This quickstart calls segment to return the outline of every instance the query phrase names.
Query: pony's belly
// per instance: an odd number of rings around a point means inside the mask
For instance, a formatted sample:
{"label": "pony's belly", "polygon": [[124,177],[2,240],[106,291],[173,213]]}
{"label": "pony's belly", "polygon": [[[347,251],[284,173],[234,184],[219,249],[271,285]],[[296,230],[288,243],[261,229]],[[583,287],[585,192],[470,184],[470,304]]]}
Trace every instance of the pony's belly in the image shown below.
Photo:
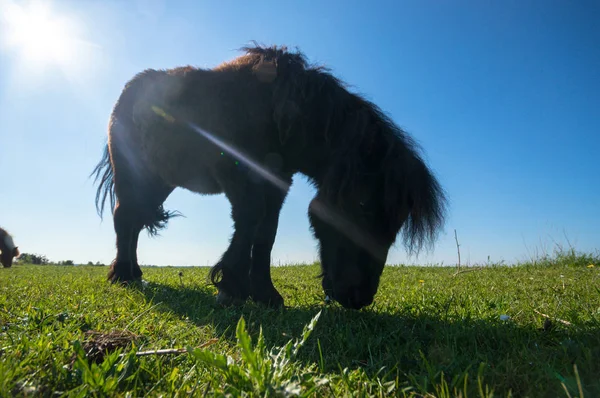
{"label": "pony's belly", "polygon": [[207,174],[205,175],[196,177],[180,183],[176,185],[196,193],[205,194],[217,194],[223,192],[220,186],[216,180]]}
{"label": "pony's belly", "polygon": [[222,192],[221,187],[213,175],[212,171],[212,167],[218,159],[216,156],[211,156],[204,147],[195,142],[173,142],[163,141],[152,143],[155,145],[148,145],[145,149],[147,165],[151,168],[154,174],[160,177],[167,184],[174,187],[181,187],[197,193],[206,194],[214,194]]}
{"label": "pony's belly", "polygon": [[161,170],[157,170],[158,173],[167,184],[176,187],[181,187],[196,193],[205,194],[214,194],[221,193],[222,189],[220,185],[214,177],[210,167],[206,163],[202,162],[198,153],[195,158],[186,157],[185,155],[176,156],[176,154],[172,154],[173,157],[170,162],[160,163],[163,165],[169,165]]}

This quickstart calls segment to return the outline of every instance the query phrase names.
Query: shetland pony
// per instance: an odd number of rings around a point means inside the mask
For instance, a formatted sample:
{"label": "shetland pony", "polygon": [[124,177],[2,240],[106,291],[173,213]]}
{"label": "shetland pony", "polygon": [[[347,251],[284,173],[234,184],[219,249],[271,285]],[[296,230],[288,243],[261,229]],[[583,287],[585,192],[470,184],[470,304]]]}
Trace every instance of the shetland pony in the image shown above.
{"label": "shetland pony", "polygon": [[9,268],[12,266],[14,258],[18,258],[20,254],[18,247],[14,243],[12,236],[4,229],[0,227],[0,262],[4,268]]}
{"label": "shetland pony", "polygon": [[164,70],[144,70],[127,83],[113,109],[108,126],[108,141],[101,160],[92,173],[99,182],[95,203],[100,217],[108,197],[112,208],[117,252],[108,275],[109,281],[126,283],[141,278],[142,272],[137,261],[138,235],[143,228],[155,235],[175,213],[166,211],[162,204],[176,187],[206,195],[224,193],[230,202],[234,231],[228,248],[210,272],[210,280],[218,289],[217,301],[224,304],[240,303],[249,298],[269,306],[283,306],[283,299],[271,281],[270,257],[277,230],[280,211],[295,173],[305,174],[318,190],[308,209],[311,230],[318,242],[321,262],[321,282],[325,293],[346,308],[359,309],[372,303],[389,250],[400,231],[408,252],[417,252],[425,245],[431,246],[443,224],[446,202],[444,190],[421,158],[416,143],[374,104],[347,90],[344,84],[323,67],[310,65],[302,53],[289,51],[286,47],[254,47],[244,47],[244,54],[211,70],[187,66]]}

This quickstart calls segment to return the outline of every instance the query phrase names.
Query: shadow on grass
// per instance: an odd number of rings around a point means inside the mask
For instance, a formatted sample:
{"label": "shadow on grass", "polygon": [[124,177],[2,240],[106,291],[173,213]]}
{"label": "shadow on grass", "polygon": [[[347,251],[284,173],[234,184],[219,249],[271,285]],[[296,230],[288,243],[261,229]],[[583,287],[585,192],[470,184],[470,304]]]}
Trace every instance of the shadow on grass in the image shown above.
{"label": "shadow on grass", "polygon": [[412,379],[412,383],[425,386],[439,383],[442,371],[449,384],[461,387],[467,371],[471,384],[480,370],[485,383],[504,395],[510,390],[514,396],[544,391],[562,392],[561,382],[565,383],[573,393],[578,390],[572,364],[577,364],[580,378],[587,393],[600,393],[600,383],[597,377],[600,371],[600,330],[592,325],[570,326],[540,324],[539,328],[518,326],[511,321],[471,319],[449,315],[448,310],[451,303],[441,303],[440,310],[414,315],[408,307],[397,309],[396,313],[380,312],[368,308],[360,311],[346,310],[337,305],[306,305],[275,310],[256,305],[250,301],[243,306],[224,308],[215,303],[214,288],[199,286],[174,286],[158,283],[149,283],[142,291],[148,300],[162,305],[158,307],[184,317],[198,326],[212,325],[220,337],[235,343],[235,329],[240,316],[244,316],[248,329],[255,342],[261,325],[267,346],[281,346],[292,338],[299,338],[305,325],[322,309],[322,314],[313,333],[301,351],[299,360],[306,365],[317,364],[322,372],[338,372],[345,368],[353,369],[361,368],[370,376],[374,376],[384,366],[387,371]]}

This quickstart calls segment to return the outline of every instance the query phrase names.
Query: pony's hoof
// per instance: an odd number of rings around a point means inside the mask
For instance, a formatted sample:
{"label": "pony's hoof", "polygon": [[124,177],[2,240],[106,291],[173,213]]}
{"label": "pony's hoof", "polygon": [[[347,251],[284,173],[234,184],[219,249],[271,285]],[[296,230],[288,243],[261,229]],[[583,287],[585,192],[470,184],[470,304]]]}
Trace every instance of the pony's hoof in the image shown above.
{"label": "pony's hoof", "polygon": [[284,308],[284,300],[282,296],[276,290],[273,293],[260,295],[256,294],[252,296],[253,301],[269,308]]}
{"label": "pony's hoof", "polygon": [[123,286],[127,286],[136,284],[142,284],[143,282],[141,277],[135,278],[137,277],[127,276],[123,277],[115,273],[110,273],[108,276],[108,280],[109,280],[111,284],[119,284]]}
{"label": "pony's hoof", "polygon": [[245,300],[231,296],[223,291],[219,291],[217,295],[216,300],[217,304],[227,307],[232,306],[240,306],[244,304]]}
{"label": "pony's hoof", "polygon": [[112,278],[114,279],[110,279],[111,284],[117,284],[125,287],[136,286],[142,286],[143,283],[141,279],[124,279]]}
{"label": "pony's hoof", "polygon": [[111,265],[110,269],[108,273],[107,278],[112,284],[120,284],[124,286],[135,284],[140,284],[142,280],[142,273],[136,263],[133,267],[131,263],[125,262],[118,262],[114,261]]}

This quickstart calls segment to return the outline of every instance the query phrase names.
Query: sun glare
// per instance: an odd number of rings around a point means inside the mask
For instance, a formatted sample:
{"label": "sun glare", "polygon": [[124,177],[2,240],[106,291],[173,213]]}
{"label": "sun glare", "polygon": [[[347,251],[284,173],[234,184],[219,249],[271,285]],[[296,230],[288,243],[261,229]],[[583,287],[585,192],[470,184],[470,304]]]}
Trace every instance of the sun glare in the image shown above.
{"label": "sun glare", "polygon": [[74,20],[54,13],[49,4],[39,1],[26,4],[9,1],[8,3],[0,1],[0,10],[2,25],[2,44],[17,55],[22,63],[26,64],[30,68],[37,68],[51,66],[57,66],[64,70],[74,67],[78,60],[78,47],[82,44],[77,38],[77,27]]}

